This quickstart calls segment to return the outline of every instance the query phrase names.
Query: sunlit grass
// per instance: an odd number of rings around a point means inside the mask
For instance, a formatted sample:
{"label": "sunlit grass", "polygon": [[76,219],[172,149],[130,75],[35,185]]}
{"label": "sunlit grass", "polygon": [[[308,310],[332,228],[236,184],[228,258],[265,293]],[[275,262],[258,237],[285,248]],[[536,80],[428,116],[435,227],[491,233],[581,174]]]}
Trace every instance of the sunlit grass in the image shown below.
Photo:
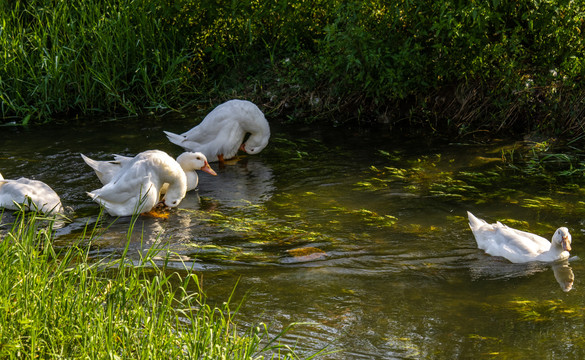
{"label": "sunlit grass", "polygon": [[[128,247],[118,259],[91,259],[89,249],[96,229],[86,228],[78,243],[61,249],[53,245],[53,220],[42,218],[34,213],[19,213],[9,230],[0,236],[0,358],[123,358],[160,359],[181,358],[204,359],[231,359],[298,358],[293,349],[276,342],[289,328],[274,337],[269,335],[268,327],[263,324],[240,330],[233,319],[237,311],[231,309],[230,299],[217,308],[205,302],[197,275],[189,271],[170,271],[156,250],[150,250],[137,262],[129,262],[126,257]],[[133,230],[133,222],[129,228],[129,235]]]}
{"label": "sunlit grass", "polygon": [[168,27],[160,8],[154,2],[120,0],[69,2],[36,1],[8,3],[0,5],[0,64],[0,117],[18,117],[20,123],[26,124],[30,121],[45,121],[57,115],[76,113],[108,113],[123,112],[134,114],[149,109],[166,109],[182,101],[179,95],[186,85],[183,80],[184,68],[189,58],[188,53],[178,40],[177,33]]}

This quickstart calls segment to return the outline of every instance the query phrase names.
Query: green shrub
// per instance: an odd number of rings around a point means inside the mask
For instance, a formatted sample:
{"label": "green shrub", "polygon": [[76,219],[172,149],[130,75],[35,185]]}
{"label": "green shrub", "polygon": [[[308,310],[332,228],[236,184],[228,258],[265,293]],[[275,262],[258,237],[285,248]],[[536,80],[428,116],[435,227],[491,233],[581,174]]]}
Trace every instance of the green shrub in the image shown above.
{"label": "green shrub", "polygon": [[580,121],[585,93],[581,80],[585,71],[585,3],[575,1],[527,0],[454,1],[408,0],[383,1],[293,0],[273,2],[250,0],[225,2],[216,0],[87,0],[76,3],[43,0],[17,1],[1,4],[0,58],[0,94],[3,115],[44,119],[59,113],[129,112],[176,107],[192,101],[218,102],[233,97],[246,97],[280,110],[296,108],[303,118],[312,113],[315,118],[337,117],[340,108],[349,119],[365,114],[410,120],[409,124],[427,122],[461,132],[477,129],[535,129],[548,132],[570,131],[574,134],[585,132]]}

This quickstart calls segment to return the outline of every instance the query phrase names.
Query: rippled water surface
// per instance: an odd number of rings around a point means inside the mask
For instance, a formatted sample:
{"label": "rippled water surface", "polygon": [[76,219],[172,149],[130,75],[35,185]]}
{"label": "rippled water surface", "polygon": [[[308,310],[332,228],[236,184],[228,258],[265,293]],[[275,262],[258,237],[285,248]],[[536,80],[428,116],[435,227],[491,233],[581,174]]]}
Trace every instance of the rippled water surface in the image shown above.
{"label": "rippled water surface", "polygon": [[[423,137],[406,139],[381,132],[273,125],[270,145],[260,155],[243,157],[235,165],[210,164],[219,173],[216,178],[202,172],[198,190],[190,193],[167,220],[140,218],[130,239],[130,256],[137,258],[150,247],[169,249],[172,267],[181,271],[185,266],[200,274],[209,302],[225,302],[236,285],[233,304],[245,299],[237,318],[242,329],[265,321],[275,333],[292,322],[308,322],[312,324],[296,326],[282,341],[296,347],[304,357],[325,347],[340,351],[324,357],[330,359],[467,358],[581,358],[585,357],[583,276],[585,267],[579,258],[583,248],[584,182],[578,177],[556,178],[514,169],[501,160],[519,154],[527,144],[495,141],[488,145],[434,141]],[[86,224],[95,225],[100,209],[85,193],[101,186],[97,178],[78,153],[103,161],[114,154],[131,155],[149,149],[161,149],[176,157],[182,150],[167,141],[161,130],[180,132],[194,125],[195,117],[177,116],[160,119],[134,119],[29,129],[0,128],[0,171],[6,178],[29,177],[45,181],[59,193],[71,219],[56,230],[60,246],[77,241]],[[499,221],[549,238],[558,226],[567,226],[574,237],[571,264],[512,264],[479,251],[465,219],[467,209],[491,222]],[[126,247],[130,219],[105,217],[98,226],[105,232],[93,242],[92,256],[117,255]],[[573,289],[565,293],[562,287],[574,276]],[[11,215],[5,213],[3,222],[10,221]]]}

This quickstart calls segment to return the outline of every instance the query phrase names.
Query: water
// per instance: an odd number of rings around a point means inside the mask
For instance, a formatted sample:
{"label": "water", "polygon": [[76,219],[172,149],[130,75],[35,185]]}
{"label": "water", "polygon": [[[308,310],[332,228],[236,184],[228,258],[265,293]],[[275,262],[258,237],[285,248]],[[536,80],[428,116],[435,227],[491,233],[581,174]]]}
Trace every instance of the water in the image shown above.
{"label": "water", "polygon": [[[274,334],[293,322],[303,322],[281,340],[306,356],[325,347],[340,351],[324,357],[328,359],[476,358],[581,358],[585,355],[583,277],[582,245],[585,204],[580,201],[585,185],[579,177],[567,178],[515,170],[502,163],[502,156],[519,156],[527,144],[494,140],[490,145],[454,144],[425,137],[402,138],[381,132],[280,125],[273,123],[271,144],[259,155],[242,158],[236,165],[211,164],[218,174],[217,178],[201,172],[199,190],[189,193],[179,208],[172,211],[169,220],[139,218],[130,245],[130,256],[135,259],[152,247],[169,250],[171,267],[182,272],[185,265],[200,275],[209,302],[222,303],[234,291],[232,304],[243,303],[237,318],[241,330],[264,321]],[[0,171],[7,179],[24,176],[45,181],[59,193],[71,219],[57,228],[58,243],[64,247],[77,240],[85,224],[95,225],[100,209],[84,193],[101,186],[91,169],[84,164],[78,153],[103,161],[113,154],[131,155],[149,149],[161,149],[176,157],[182,150],[167,141],[161,130],[180,132],[194,123],[190,116],[172,116],[161,119],[133,119],[96,123],[77,122],[70,125],[28,129],[0,128]],[[558,226],[567,226],[574,237],[571,264],[512,264],[479,251],[464,216],[467,209],[491,222],[496,220],[549,237]],[[92,245],[92,256],[116,255],[125,248],[130,219],[105,217],[98,226],[105,231]],[[562,280],[574,275],[573,289],[565,293]]]}

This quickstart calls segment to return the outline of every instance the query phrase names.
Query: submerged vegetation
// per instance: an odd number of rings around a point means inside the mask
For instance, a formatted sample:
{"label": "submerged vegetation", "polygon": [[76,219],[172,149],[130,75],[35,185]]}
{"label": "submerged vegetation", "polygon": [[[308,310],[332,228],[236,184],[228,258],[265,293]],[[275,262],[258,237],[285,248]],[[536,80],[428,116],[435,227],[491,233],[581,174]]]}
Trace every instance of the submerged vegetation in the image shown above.
{"label": "submerged vegetation", "polygon": [[465,134],[481,131],[538,131],[577,137],[585,133],[582,123],[585,91],[581,81],[585,70],[584,3],[576,1],[561,2],[532,0],[475,2],[439,1],[341,1],[331,0],[267,2],[256,0],[221,2],[210,0],[149,1],[141,0],[90,0],[75,4],[50,0],[15,1],[0,4],[0,94],[2,119],[18,123],[41,122],[60,116],[143,112],[177,108],[193,102],[216,103],[231,97],[244,97],[262,104],[264,109],[287,115],[294,121],[379,122],[392,126],[430,129]]}
{"label": "submerged vegetation", "polygon": [[[380,152],[387,159],[384,166],[371,166],[363,180],[354,183],[357,190],[371,192],[384,192],[391,191],[423,197],[437,198],[441,201],[480,204],[499,202],[526,208],[533,208],[539,211],[566,212],[574,214],[585,214],[585,202],[576,200],[585,195],[584,184],[585,162],[578,153],[556,153],[551,144],[541,143],[530,144],[518,143],[516,145],[500,147],[499,152],[492,152],[490,157],[476,157],[463,164],[459,162],[455,164],[450,156],[439,153],[414,157],[405,157],[398,153]],[[535,191],[528,193],[517,190],[526,187],[527,183]],[[510,218],[509,223],[515,222]]]}
{"label": "submerged vegetation", "polygon": [[53,245],[53,219],[45,219],[32,214],[18,214],[10,230],[3,229],[0,239],[0,334],[0,358],[134,358],[149,359],[166,358],[219,359],[298,358],[291,348],[279,345],[276,341],[288,328],[275,337],[269,335],[267,325],[260,324],[244,331],[236,327],[234,320],[235,314],[229,300],[217,308],[206,303],[197,275],[191,272],[168,271],[165,260],[156,260],[157,251],[151,249],[137,264],[127,261],[124,254],[116,259],[92,259],[89,250],[92,238],[98,235],[95,229],[86,229],[77,245],[60,248]]}

